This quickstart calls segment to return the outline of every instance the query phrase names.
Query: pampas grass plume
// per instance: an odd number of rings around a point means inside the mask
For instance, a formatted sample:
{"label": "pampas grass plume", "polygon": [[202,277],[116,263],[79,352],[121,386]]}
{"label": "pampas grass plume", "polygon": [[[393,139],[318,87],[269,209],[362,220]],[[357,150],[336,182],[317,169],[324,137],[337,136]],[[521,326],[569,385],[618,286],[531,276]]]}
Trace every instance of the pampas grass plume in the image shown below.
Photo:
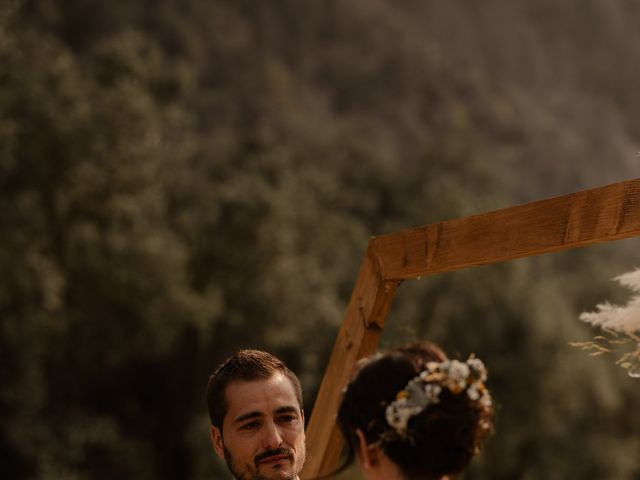
{"label": "pampas grass plume", "polygon": [[633,271],[620,275],[613,279],[633,291],[635,293],[626,305],[622,306],[613,305],[608,302],[596,305],[597,311],[593,312],[583,312],[579,318],[583,321],[587,323],[617,332],[628,333],[632,333],[640,330],[640,268]]}

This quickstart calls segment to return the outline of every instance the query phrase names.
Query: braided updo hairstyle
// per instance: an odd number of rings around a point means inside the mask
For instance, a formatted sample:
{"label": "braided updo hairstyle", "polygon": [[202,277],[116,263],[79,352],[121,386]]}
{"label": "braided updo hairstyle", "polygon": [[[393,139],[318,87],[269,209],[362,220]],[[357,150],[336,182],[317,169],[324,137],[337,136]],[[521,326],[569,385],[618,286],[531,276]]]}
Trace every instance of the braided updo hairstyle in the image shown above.
{"label": "braided updo hairstyle", "polygon": [[385,416],[386,407],[396,399],[396,395],[414,378],[427,368],[427,362],[442,362],[448,359],[441,349],[431,343],[421,342],[394,349],[384,354],[377,355],[361,361],[354,376],[346,388],[338,413],[338,422],[347,441],[348,455],[345,466],[353,462],[358,445],[357,428],[362,431],[368,445],[378,443],[389,459],[394,462],[407,479],[426,480],[439,479],[446,475],[457,475],[466,469],[474,455],[479,452],[482,441],[491,431],[492,407],[462,394],[455,394],[446,389],[442,389],[438,403],[428,405],[424,410],[409,419],[406,436],[396,435]]}

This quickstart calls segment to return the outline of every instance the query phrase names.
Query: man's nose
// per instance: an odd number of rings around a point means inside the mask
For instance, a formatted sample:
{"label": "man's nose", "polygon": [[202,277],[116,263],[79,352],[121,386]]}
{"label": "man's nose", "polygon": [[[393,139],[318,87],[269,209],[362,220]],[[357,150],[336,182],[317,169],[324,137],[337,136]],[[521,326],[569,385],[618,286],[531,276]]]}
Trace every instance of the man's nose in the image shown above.
{"label": "man's nose", "polygon": [[281,433],[277,425],[271,422],[267,422],[264,430],[263,441],[263,448],[268,449],[274,449],[280,447],[283,441]]}

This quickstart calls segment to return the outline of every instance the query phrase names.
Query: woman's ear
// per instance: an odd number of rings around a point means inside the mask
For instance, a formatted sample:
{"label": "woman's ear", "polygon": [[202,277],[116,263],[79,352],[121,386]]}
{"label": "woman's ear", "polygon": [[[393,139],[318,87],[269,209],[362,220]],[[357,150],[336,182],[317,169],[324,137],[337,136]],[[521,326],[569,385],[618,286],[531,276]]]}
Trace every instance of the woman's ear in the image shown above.
{"label": "woman's ear", "polygon": [[378,457],[379,451],[379,447],[375,446],[368,445],[365,438],[364,434],[361,429],[357,429],[356,434],[358,438],[358,456],[363,470],[370,470],[377,466],[379,461]]}

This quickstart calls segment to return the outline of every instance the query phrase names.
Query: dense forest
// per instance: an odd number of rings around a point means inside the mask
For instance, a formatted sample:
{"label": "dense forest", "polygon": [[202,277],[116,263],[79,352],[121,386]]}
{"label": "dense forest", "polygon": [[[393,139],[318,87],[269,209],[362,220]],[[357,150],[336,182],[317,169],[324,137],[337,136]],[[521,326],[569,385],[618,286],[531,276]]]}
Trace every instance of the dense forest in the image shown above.
{"label": "dense forest", "polygon": [[[240,347],[259,347],[278,354],[301,376],[309,413],[369,236],[486,211],[640,176],[640,2],[633,0],[403,0],[137,0],[0,0],[0,461],[5,479],[197,479],[229,477],[210,449],[204,389],[208,375],[219,362]],[[638,265],[638,240],[633,240],[442,275],[402,285],[389,319],[384,346],[420,337],[435,340],[454,356],[475,352],[486,361],[498,405],[495,434],[466,479],[640,479],[640,386],[608,357],[590,358],[567,344],[596,334],[577,317],[603,300],[624,299],[610,278]]]}

